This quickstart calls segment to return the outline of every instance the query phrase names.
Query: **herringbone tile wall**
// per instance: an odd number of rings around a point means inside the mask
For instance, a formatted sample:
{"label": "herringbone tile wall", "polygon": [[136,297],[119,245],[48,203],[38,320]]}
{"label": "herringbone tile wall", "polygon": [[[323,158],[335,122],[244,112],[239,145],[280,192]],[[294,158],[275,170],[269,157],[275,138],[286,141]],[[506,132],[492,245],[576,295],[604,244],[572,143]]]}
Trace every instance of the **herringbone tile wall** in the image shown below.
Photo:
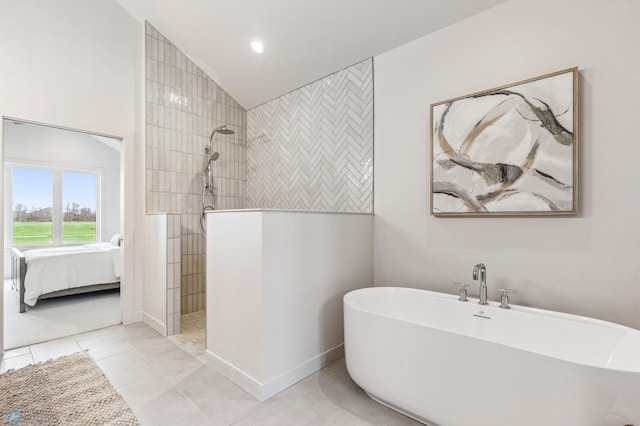
{"label": "herringbone tile wall", "polygon": [[373,212],[373,97],[372,60],[368,59],[251,110],[247,111],[247,207],[323,211],[354,212]]}

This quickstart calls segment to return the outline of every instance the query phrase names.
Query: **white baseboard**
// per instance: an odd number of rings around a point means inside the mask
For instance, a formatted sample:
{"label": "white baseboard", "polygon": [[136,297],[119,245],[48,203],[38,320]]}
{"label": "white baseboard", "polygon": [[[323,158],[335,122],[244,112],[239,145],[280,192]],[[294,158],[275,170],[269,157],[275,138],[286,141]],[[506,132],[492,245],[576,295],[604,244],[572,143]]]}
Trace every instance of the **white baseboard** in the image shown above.
{"label": "white baseboard", "polygon": [[207,363],[213,366],[216,370],[260,401],[264,401],[294,384],[344,356],[344,345],[341,344],[333,348],[276,377],[265,382],[261,382],[245,372],[208,350],[206,352],[206,357]]}
{"label": "white baseboard", "polygon": [[150,327],[165,337],[167,336],[166,324],[163,323],[154,317],[150,315],[143,311],[142,316],[142,321]]}

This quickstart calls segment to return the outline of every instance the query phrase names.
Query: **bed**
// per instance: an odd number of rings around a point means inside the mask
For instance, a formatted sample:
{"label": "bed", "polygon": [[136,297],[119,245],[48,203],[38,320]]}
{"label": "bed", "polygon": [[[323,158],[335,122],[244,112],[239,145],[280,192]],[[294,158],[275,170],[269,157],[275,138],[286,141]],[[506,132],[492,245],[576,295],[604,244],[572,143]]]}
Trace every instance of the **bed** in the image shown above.
{"label": "bed", "polygon": [[21,314],[26,311],[26,305],[35,306],[38,300],[49,298],[116,288],[120,288],[120,246],[107,242],[72,246],[56,247],[21,251],[17,248],[12,248],[12,288],[19,293]]}

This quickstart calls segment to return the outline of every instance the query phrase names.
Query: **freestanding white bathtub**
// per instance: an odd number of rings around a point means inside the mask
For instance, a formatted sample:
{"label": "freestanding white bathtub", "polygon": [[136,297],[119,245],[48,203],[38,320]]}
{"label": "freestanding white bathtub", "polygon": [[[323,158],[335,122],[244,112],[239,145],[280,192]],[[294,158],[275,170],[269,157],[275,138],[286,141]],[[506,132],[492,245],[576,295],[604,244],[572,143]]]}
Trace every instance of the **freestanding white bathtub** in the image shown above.
{"label": "freestanding white bathtub", "polygon": [[482,307],[471,297],[468,302],[457,301],[457,296],[406,288],[375,287],[352,291],[344,296],[345,353],[347,369],[353,380],[377,401],[426,424],[436,426],[640,426],[640,331],[612,323],[572,315],[516,306],[509,310],[500,309],[495,301]]}

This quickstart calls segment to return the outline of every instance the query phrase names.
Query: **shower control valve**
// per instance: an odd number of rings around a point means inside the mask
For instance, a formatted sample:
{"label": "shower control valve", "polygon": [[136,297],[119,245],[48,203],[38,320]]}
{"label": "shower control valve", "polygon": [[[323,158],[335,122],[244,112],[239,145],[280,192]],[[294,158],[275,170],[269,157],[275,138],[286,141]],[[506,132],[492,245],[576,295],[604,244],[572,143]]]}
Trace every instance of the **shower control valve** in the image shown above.
{"label": "shower control valve", "polygon": [[508,289],[502,289],[502,288],[498,290],[501,294],[501,301],[500,308],[507,309],[511,309],[511,307],[509,304],[509,300],[508,293],[517,293],[517,291],[516,290]]}
{"label": "shower control valve", "polygon": [[460,286],[460,297],[457,299],[464,302],[468,301],[467,296],[467,289],[470,285],[467,283],[459,282],[455,282],[452,284]]}

